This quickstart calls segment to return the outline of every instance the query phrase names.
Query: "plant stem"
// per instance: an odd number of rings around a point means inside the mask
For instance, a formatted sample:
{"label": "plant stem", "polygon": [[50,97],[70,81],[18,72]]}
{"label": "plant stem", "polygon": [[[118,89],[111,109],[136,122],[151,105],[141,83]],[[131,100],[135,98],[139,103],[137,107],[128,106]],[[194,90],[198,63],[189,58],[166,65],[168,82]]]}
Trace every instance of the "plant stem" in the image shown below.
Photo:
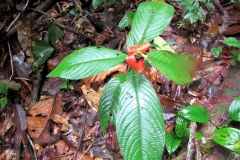
{"label": "plant stem", "polygon": [[231,118],[219,127],[220,128],[226,127],[232,120]]}

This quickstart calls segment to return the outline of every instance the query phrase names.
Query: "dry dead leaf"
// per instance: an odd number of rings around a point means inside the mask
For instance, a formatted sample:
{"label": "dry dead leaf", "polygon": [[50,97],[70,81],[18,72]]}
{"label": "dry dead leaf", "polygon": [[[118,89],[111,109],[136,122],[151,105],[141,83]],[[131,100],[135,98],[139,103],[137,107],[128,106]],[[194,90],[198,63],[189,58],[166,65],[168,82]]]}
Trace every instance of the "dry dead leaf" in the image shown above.
{"label": "dry dead leaf", "polygon": [[214,23],[208,30],[208,34],[217,34],[218,33],[220,28],[218,24],[216,23]]}
{"label": "dry dead leaf", "polygon": [[67,120],[65,120],[67,119],[62,116],[58,114],[54,114],[52,119],[54,122],[62,124],[60,130],[61,131],[65,131],[69,130],[69,124]]}
{"label": "dry dead leaf", "polygon": [[57,117],[56,115],[62,116],[62,110],[61,97],[62,97],[59,93],[54,99],[52,98],[39,102],[36,103],[28,113],[33,117],[27,117],[28,132],[29,132],[30,137],[34,139],[34,142],[39,144],[43,146],[47,144],[51,144],[59,140],[60,136],[60,131],[52,130],[52,121],[48,121],[51,119],[53,120],[55,119],[57,123],[61,122],[62,127],[63,130],[67,130],[68,126],[68,122],[67,121],[64,117],[60,118],[55,118]]}
{"label": "dry dead leaf", "polygon": [[87,78],[86,78],[82,80],[86,86],[90,88],[90,87],[94,89],[96,91],[98,90],[100,86],[104,84],[105,80],[108,78],[110,78],[119,74],[121,74],[126,73],[127,69],[127,65],[126,63],[122,63],[118,65],[110,70],[106,71],[91,77]]}
{"label": "dry dead leaf", "polygon": [[[53,145],[52,147],[56,148],[57,151],[59,155],[60,156],[55,158],[58,158],[58,160],[72,160],[76,151],[76,148],[69,148],[67,144],[62,140],[60,140],[60,141]],[[84,160],[91,160],[93,159],[89,156],[87,155],[83,155],[85,156],[81,159]],[[82,157],[83,153],[79,151],[77,155],[77,158],[75,159],[80,159]]]}
{"label": "dry dead leaf", "polygon": [[103,88],[101,88],[97,91],[92,90],[94,89],[89,88],[85,85],[84,84],[81,88],[85,97],[89,103],[90,104],[91,104],[96,110],[98,105],[99,107],[99,102],[101,94],[102,94]]}
{"label": "dry dead leaf", "polygon": [[26,52],[28,56],[32,56],[31,54],[32,44],[33,46],[32,39],[33,38],[39,38],[40,36],[36,30],[38,27],[38,26],[35,21],[31,20],[31,19],[26,17],[26,16],[21,15],[18,20],[17,29],[18,39],[24,52]]}

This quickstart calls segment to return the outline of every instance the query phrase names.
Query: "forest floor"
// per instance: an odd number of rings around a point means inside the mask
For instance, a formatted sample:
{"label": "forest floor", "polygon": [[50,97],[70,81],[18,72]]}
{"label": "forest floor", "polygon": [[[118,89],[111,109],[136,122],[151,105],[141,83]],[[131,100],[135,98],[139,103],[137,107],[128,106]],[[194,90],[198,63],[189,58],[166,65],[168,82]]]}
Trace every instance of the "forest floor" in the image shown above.
{"label": "forest floor", "polygon": [[[93,159],[97,160],[104,159],[123,159],[117,140],[115,126],[109,124],[106,135],[102,134],[98,113],[99,100],[104,86],[111,78],[119,74],[127,72],[128,67],[125,62],[108,71],[89,78],[72,81],[68,81],[70,88],[59,89],[66,82],[59,78],[46,78],[46,75],[60,63],[62,59],[74,51],[87,46],[103,46],[121,51],[126,53],[126,37],[130,28],[121,29],[117,26],[127,10],[135,12],[137,7],[142,1],[135,0],[131,1],[118,1],[105,9],[104,4],[94,9],[90,0],[74,1],[63,0],[57,1],[48,0],[42,1],[24,1],[20,3],[14,0],[1,0],[0,5],[0,36],[0,85],[7,84],[8,88],[6,93],[0,92],[0,98],[7,97],[7,103],[5,107],[0,107],[0,159],[79,159]],[[178,53],[189,55],[196,57],[196,72],[193,78],[193,82],[185,86],[176,85],[158,71],[151,67],[147,67],[143,72],[152,84],[158,96],[162,106],[166,128],[167,132],[174,130],[176,115],[181,107],[191,104],[203,106],[208,110],[213,122],[217,125],[224,124],[229,118],[227,108],[235,98],[240,95],[239,83],[240,79],[239,64],[232,66],[234,55],[230,53],[235,49],[226,45],[219,41],[229,37],[240,38],[240,4],[223,0],[213,0],[213,8],[209,9],[202,3],[200,7],[204,12],[204,18],[203,22],[198,21],[192,24],[179,24],[184,16],[184,8],[180,3],[173,1],[167,2],[175,8],[174,16],[169,27],[160,35],[166,42],[176,42],[170,46]],[[54,46],[54,52],[46,61],[40,58],[36,59],[34,52],[33,38],[48,42],[49,28],[53,29],[60,36]],[[231,152],[213,143],[201,146],[202,159],[229,159]],[[186,155],[187,142],[185,142],[170,157],[165,150],[162,159],[185,159]],[[215,128],[210,124],[198,125],[198,129],[207,138]],[[213,56],[212,48],[222,47],[222,53],[218,56]],[[208,154],[205,150],[209,149]]]}

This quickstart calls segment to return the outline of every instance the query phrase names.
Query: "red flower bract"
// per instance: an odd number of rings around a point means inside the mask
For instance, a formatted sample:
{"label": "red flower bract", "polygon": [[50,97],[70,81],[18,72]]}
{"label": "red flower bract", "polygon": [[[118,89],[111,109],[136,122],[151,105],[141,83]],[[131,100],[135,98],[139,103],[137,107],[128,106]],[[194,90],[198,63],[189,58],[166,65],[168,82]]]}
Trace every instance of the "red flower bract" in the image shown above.
{"label": "red flower bract", "polygon": [[137,53],[139,51],[143,53],[145,53],[151,46],[151,44],[149,42],[145,41],[145,42],[139,45],[129,47],[128,51],[128,55],[133,55]]}
{"label": "red flower bract", "polygon": [[136,72],[140,73],[141,72],[144,70],[144,59],[142,58],[139,60],[138,61],[134,55],[128,55],[126,59],[126,61],[132,68],[136,70]]}

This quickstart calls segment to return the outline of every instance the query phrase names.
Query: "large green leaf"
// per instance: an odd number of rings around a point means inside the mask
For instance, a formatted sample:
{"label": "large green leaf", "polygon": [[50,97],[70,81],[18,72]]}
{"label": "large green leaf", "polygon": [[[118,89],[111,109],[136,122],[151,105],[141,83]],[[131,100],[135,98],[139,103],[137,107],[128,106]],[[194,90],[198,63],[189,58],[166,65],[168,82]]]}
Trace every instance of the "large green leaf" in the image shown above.
{"label": "large green leaf", "polygon": [[126,82],[121,85],[121,93],[119,97],[119,106],[121,107],[117,114],[116,121],[116,125],[117,135],[120,147],[123,154],[124,159],[129,160],[140,160],[161,159],[164,147],[165,141],[165,129],[161,106],[158,98],[152,86],[146,78],[142,74],[138,74],[133,70],[127,74]]}
{"label": "large green leaf", "polygon": [[126,41],[128,49],[131,46],[140,44],[144,42],[145,41],[150,41],[154,38],[159,35],[163,32],[163,29],[167,28],[172,18],[174,12],[174,8],[171,6],[165,3],[154,1],[150,2],[144,2],[140,4],[133,19],[131,31],[129,33]]}
{"label": "large green leaf", "polygon": [[172,132],[168,132],[166,136],[166,148],[169,154],[170,155],[179,147],[182,141],[182,138],[177,136],[175,133],[176,132],[170,131]]}
{"label": "large green leaf", "polygon": [[204,123],[208,121],[209,119],[209,117],[208,117],[206,109],[200,106],[197,106],[192,105],[185,107],[181,108],[177,115],[178,116],[182,117],[191,121],[202,123]]}
{"label": "large green leaf", "polygon": [[37,39],[34,39],[35,45],[35,46],[32,52],[35,56],[34,59],[34,63],[32,65],[32,70],[34,71],[38,69],[41,65],[45,63],[48,58],[50,57],[54,50],[51,45],[48,45],[50,44],[44,42]]}
{"label": "large green leaf", "polygon": [[219,129],[213,132],[213,136],[212,140],[217,143],[227,148],[236,152],[240,153],[240,130],[233,128],[222,128],[220,129]]}
{"label": "large green leaf", "polygon": [[231,104],[229,108],[229,112],[231,119],[235,120],[236,121],[240,122],[240,97],[237,97]]}
{"label": "large green leaf", "polygon": [[114,50],[102,47],[87,47],[79,50],[75,51],[63,59],[63,60],[52,72],[51,71],[47,77],[60,77],[62,78],[75,80],[84,78],[89,77],[94,75],[105,71],[108,70],[124,61],[126,59],[126,55],[121,52]]}
{"label": "large green leaf", "polygon": [[191,82],[192,80],[190,73],[194,71],[193,63],[189,60],[181,56],[168,51],[158,50],[150,52],[147,55],[147,57],[155,68],[157,69],[170,79],[176,83],[182,85],[184,85]]}
{"label": "large green leaf", "polygon": [[229,46],[240,48],[240,41],[238,40],[234,37],[230,37],[226,38],[224,40],[220,40],[220,41]]}
{"label": "large green leaf", "polygon": [[113,124],[115,124],[115,120],[117,112],[118,109],[119,111],[119,97],[121,93],[121,85],[125,82],[126,76],[126,74],[122,74],[115,77],[106,84],[106,86],[105,86],[100,99],[99,109],[98,114],[99,112],[99,117],[103,133],[104,135],[106,132],[106,130],[108,122],[109,121]]}

